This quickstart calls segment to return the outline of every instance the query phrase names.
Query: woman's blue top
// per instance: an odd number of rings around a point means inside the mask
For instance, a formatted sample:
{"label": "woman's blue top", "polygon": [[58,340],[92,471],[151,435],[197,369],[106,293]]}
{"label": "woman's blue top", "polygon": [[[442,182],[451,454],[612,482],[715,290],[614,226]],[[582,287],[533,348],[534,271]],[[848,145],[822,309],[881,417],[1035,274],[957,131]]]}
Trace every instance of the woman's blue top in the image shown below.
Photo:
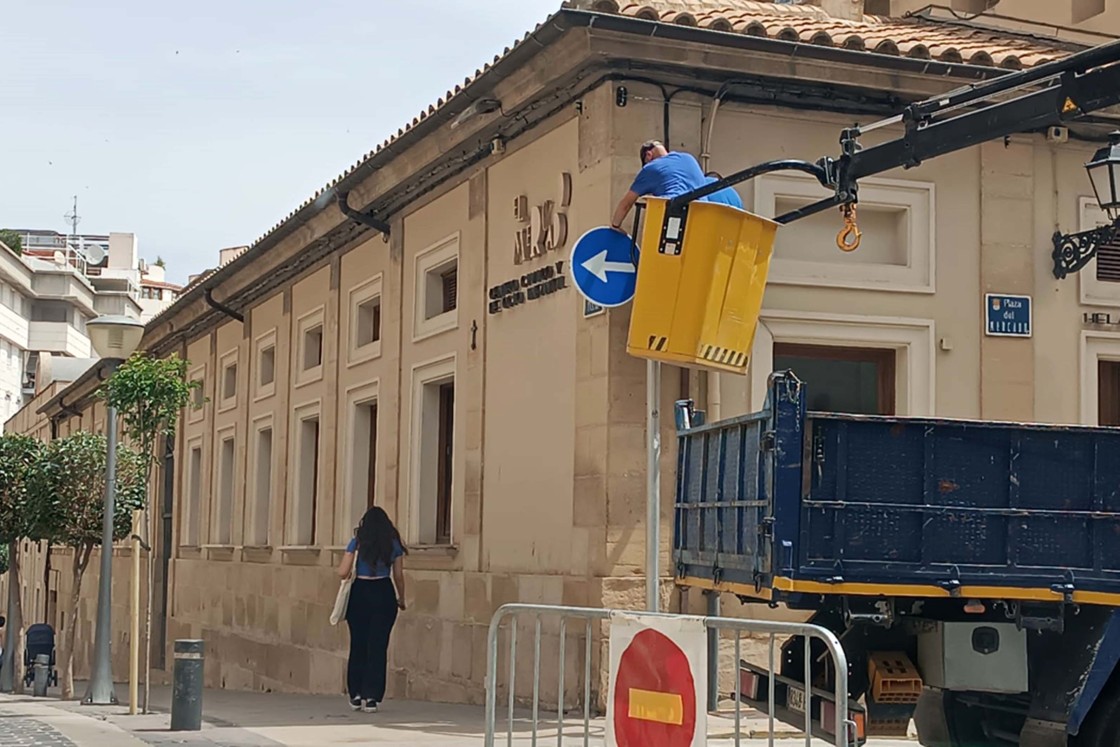
{"label": "woman's blue top", "polygon": [[[387,578],[390,573],[390,569],[393,561],[404,554],[400,542],[394,539],[392,557],[389,566],[379,561],[372,565],[359,554],[357,558],[357,576],[369,578]],[[346,552],[355,552],[357,548],[357,538],[352,538],[347,546]]]}

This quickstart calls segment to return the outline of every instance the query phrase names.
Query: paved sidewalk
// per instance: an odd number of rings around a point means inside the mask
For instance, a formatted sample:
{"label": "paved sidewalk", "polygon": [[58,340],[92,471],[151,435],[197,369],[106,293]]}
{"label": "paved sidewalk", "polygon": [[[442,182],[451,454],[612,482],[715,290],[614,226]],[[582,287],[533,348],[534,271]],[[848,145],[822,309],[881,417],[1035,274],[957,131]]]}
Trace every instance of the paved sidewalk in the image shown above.
{"label": "paved sidewalk", "polygon": [[[32,745],[48,747],[142,747],[146,745],[188,747],[320,747],[324,745],[346,745],[350,747],[380,747],[388,744],[415,747],[482,747],[485,741],[484,710],[480,707],[389,700],[377,714],[354,713],[343,697],[209,690],[204,693],[205,724],[200,732],[170,732],[170,687],[153,687],[151,715],[128,716],[126,706],[92,707],[50,698],[41,700],[23,696],[0,696],[0,747]],[[754,711],[743,711],[742,744],[757,747],[767,744],[767,719]],[[733,718],[709,717],[709,746],[732,745],[735,728]],[[582,718],[572,714],[566,719],[562,747],[583,746]],[[533,744],[529,721],[524,719],[515,723],[513,745],[524,747]],[[556,723],[542,720],[538,733],[539,745],[558,745]],[[779,724],[775,735],[786,745],[802,745],[799,732]],[[595,718],[592,722],[590,745],[601,747],[604,742],[604,720]],[[916,747],[916,740],[873,740],[870,747]],[[4,728],[8,728],[14,740],[30,733],[43,741],[6,741]],[[505,722],[499,720],[498,745],[507,745]],[[127,697],[127,686],[117,685],[117,697]],[[13,717],[12,726],[5,726],[6,717]]]}
{"label": "paved sidewalk", "polygon": [[0,747],[144,747],[144,742],[130,735],[124,730],[112,724],[58,707],[59,701],[48,699],[35,699],[28,695],[0,695]]}

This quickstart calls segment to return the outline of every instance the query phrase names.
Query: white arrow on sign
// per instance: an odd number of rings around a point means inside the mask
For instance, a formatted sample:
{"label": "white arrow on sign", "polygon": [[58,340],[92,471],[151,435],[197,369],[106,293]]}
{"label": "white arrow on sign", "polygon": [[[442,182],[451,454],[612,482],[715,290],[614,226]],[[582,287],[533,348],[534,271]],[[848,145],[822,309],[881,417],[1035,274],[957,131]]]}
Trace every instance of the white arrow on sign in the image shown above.
{"label": "white arrow on sign", "polygon": [[607,272],[635,273],[636,269],[633,264],[625,262],[616,262],[607,260],[607,250],[603,250],[598,254],[590,258],[583,263],[582,267],[603,283],[608,282]]}

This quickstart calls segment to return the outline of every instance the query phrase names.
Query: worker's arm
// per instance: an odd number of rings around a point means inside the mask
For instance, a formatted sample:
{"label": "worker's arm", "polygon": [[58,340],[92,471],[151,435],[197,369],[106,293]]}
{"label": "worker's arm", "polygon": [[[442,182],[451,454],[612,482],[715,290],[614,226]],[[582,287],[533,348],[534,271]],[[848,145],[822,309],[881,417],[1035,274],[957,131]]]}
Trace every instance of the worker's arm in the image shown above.
{"label": "worker's arm", "polygon": [[401,610],[406,610],[405,593],[405,586],[403,570],[403,556],[399,556],[394,560],[392,572],[394,584],[397,590],[398,606]]}
{"label": "worker's arm", "polygon": [[623,197],[616,208],[612,217],[611,227],[617,230],[622,231],[621,225],[640,196],[632,190],[629,190]]}

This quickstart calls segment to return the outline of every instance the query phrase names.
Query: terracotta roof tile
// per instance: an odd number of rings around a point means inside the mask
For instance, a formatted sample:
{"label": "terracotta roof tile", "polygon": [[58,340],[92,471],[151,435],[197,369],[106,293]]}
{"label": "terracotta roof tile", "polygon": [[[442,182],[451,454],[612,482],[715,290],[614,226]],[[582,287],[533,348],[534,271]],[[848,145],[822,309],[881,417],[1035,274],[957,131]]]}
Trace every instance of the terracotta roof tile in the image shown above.
{"label": "terracotta roof tile", "polygon": [[780,40],[946,62],[1015,69],[1034,66],[1071,54],[1071,48],[1039,38],[922,20],[868,15],[857,21],[834,18],[818,6],[777,3],[760,0],[647,0],[637,3],[620,0],[574,0],[569,6],[662,22],[683,23],[713,30],[741,33]]}

